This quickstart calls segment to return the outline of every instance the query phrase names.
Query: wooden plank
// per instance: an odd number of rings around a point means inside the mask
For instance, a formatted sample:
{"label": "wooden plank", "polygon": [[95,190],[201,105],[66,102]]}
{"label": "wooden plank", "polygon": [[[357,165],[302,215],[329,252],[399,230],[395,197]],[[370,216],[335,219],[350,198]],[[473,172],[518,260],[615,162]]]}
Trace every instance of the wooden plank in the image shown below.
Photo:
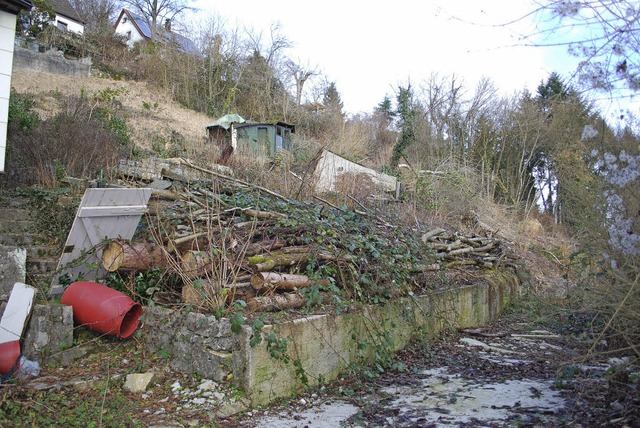
{"label": "wooden plank", "polygon": [[36,289],[23,283],[17,282],[14,286],[0,321],[0,344],[12,341],[20,340],[24,332],[24,330],[31,312],[35,295]]}
{"label": "wooden plank", "polygon": [[100,245],[104,240],[122,239],[129,240],[133,235],[139,223],[141,215],[146,212],[148,202],[152,192],[151,188],[108,188],[104,189],[87,189],[84,194],[66,242],[65,248],[58,264],[57,274],[52,283],[50,295],[59,295],[65,290],[60,284],[60,278],[67,275],[72,281],[80,276],[87,280],[93,280],[107,273],[100,265],[101,252]]}
{"label": "wooden plank", "polygon": [[112,207],[108,206],[90,207],[83,207],[79,209],[78,216],[82,218],[93,217],[113,216],[124,215],[134,215],[143,214],[147,212],[147,205],[141,205],[139,206],[120,206]]}

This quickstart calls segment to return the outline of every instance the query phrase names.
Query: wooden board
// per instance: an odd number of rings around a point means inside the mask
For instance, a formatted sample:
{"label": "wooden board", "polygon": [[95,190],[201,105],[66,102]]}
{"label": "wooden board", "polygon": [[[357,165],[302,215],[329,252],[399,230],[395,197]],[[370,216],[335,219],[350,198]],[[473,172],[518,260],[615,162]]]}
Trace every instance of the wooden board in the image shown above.
{"label": "wooden board", "polygon": [[60,278],[66,275],[73,281],[80,276],[85,280],[95,280],[106,273],[100,266],[101,246],[104,240],[120,239],[129,240],[133,235],[140,221],[141,215],[147,212],[147,204],[152,192],[150,188],[108,188],[104,189],[87,189],[82,199],[58,265],[57,273],[52,283],[50,292],[52,296],[62,294],[64,288],[60,283]]}
{"label": "wooden board", "polygon": [[0,344],[8,342],[20,340],[31,312],[35,295],[36,289],[23,283],[17,282],[14,286],[4,311],[0,320]]}

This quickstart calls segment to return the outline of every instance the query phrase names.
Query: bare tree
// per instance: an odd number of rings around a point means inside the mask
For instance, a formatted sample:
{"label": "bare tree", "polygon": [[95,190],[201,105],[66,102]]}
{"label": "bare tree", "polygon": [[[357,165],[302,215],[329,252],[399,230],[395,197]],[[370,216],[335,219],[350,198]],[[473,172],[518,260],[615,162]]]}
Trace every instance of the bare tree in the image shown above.
{"label": "bare tree", "polygon": [[113,32],[113,23],[115,16],[118,12],[117,7],[116,0],[72,0],[71,3],[84,21],[87,31],[93,34],[107,34]]}
{"label": "bare tree", "polygon": [[123,3],[130,6],[134,11],[139,13],[146,18],[151,30],[151,39],[155,41],[158,27],[158,22],[162,23],[163,20],[173,20],[182,13],[188,10],[194,10],[190,5],[193,0],[123,0]]}
{"label": "bare tree", "polygon": [[569,53],[580,59],[575,75],[578,83],[585,89],[603,91],[615,96],[628,96],[640,90],[640,7],[637,0],[589,0],[585,1],[567,0],[538,0],[536,9],[529,13],[526,17],[537,16],[539,23],[539,31],[527,36],[523,40],[525,46],[566,46]]}
{"label": "bare tree", "polygon": [[313,76],[317,75],[318,73],[316,68],[312,69],[303,66],[291,60],[286,62],[286,66],[288,69],[295,82],[296,96],[296,105],[301,105],[302,95],[304,86],[307,80]]}

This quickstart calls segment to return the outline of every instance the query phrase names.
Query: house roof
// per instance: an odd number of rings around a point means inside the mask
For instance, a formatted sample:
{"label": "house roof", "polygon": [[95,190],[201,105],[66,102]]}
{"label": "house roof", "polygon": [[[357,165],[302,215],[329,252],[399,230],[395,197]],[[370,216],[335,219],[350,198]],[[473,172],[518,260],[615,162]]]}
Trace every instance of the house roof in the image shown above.
{"label": "house roof", "polygon": [[76,10],[70,3],[68,0],[48,0],[48,2],[51,6],[56,14],[65,16],[66,17],[72,19],[76,21],[84,24],[84,22]]}
{"label": "house roof", "polygon": [[[172,31],[167,31],[161,25],[157,25],[158,41],[164,44],[171,45],[182,52],[194,55],[198,55],[200,54],[195,44],[188,38]],[[151,27],[146,18],[141,16],[126,9],[123,8],[116,22],[116,28],[125,14],[126,14],[138,31],[141,36],[150,41],[152,33]]]}
{"label": "house roof", "polygon": [[20,10],[25,9],[30,10],[32,6],[31,0],[0,0],[0,10],[15,14],[17,15]]}
{"label": "house roof", "polygon": [[294,132],[295,134],[295,125],[288,124],[283,122],[278,121],[276,122],[246,122],[242,124],[235,126],[238,128],[242,127],[259,126],[263,126],[267,125],[272,126],[281,126],[285,128],[289,128],[293,134]]}
{"label": "house roof", "polygon": [[146,20],[142,17],[132,12],[127,9],[122,9],[122,10],[116,22],[116,28],[125,14],[128,18],[136,28],[141,36],[147,39],[151,39],[151,29],[149,25]]}

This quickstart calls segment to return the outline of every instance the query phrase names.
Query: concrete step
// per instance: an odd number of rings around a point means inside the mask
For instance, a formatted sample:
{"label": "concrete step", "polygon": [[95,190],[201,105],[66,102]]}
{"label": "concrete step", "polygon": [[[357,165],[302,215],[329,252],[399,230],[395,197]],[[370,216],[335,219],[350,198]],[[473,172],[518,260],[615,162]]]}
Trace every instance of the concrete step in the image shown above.
{"label": "concrete step", "polygon": [[7,209],[20,208],[24,208],[28,207],[29,203],[28,198],[23,197],[9,194],[7,193],[0,192],[0,207]]}

